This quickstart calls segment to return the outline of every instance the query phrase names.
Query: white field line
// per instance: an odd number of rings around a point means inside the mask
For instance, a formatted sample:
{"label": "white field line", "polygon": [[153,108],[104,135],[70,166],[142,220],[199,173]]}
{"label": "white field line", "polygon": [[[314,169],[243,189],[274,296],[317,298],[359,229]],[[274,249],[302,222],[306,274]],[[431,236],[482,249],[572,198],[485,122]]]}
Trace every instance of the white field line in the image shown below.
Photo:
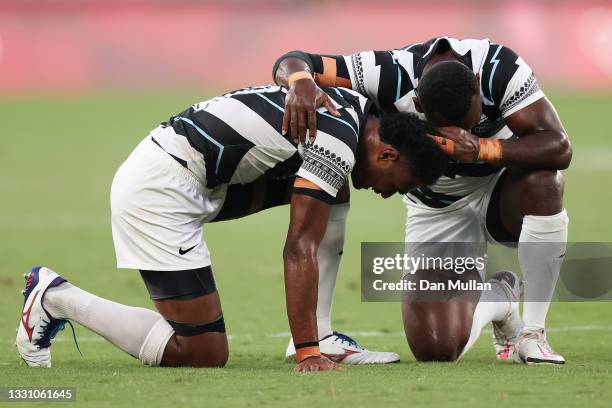
{"label": "white field line", "polygon": [[[569,326],[553,327],[547,328],[547,332],[551,333],[574,332],[612,332],[612,325],[579,325],[577,326]],[[350,336],[358,338],[369,337],[403,337],[404,333],[399,331],[393,332],[369,331],[351,331],[344,333]],[[97,336],[77,336],[78,342],[106,342],[104,338]],[[229,340],[251,339],[262,336],[258,334],[236,334],[227,336]],[[292,335],[288,332],[275,333],[265,334],[264,337],[269,338],[284,338],[288,339]],[[71,335],[66,335],[52,340],[55,342],[73,342]],[[482,331],[489,334],[493,332],[489,328]],[[8,343],[14,343],[14,340],[7,340]]]}

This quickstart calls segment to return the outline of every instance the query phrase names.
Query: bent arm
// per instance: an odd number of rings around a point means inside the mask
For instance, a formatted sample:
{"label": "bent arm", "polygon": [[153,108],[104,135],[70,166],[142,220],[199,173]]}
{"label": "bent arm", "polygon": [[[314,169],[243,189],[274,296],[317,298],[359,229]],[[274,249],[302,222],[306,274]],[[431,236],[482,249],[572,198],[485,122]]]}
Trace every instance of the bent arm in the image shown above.
{"label": "bent arm", "polygon": [[572,157],[572,147],[568,136],[554,107],[545,96],[535,102],[507,117],[505,122],[518,138],[516,139],[502,141],[503,158],[499,164],[509,167],[523,167],[556,170],[562,170],[568,168]]}

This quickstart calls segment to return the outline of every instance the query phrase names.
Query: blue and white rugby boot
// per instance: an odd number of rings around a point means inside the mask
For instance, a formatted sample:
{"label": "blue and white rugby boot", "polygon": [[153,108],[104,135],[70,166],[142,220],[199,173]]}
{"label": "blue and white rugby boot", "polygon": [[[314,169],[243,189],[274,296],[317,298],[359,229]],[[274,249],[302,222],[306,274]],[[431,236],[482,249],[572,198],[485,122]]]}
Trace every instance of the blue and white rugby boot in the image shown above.
{"label": "blue and white rugby boot", "polygon": [[65,325],[69,321],[55,319],[51,317],[45,309],[42,303],[47,289],[58,286],[67,280],[48,268],[37,266],[24,275],[26,282],[25,289],[21,292],[24,296],[24,304],[22,314],[17,332],[16,343],[18,351],[22,359],[31,367],[51,367],[51,354],[50,349],[51,341]]}
{"label": "blue and white rugby boot", "polygon": [[[335,362],[343,364],[355,365],[399,363],[400,359],[398,353],[390,352],[370,351],[360,346],[354,339],[344,334],[334,331],[332,334],[319,341],[320,353]],[[293,339],[291,339],[287,348],[285,357],[286,361],[291,361],[295,359],[296,352],[294,346]]]}

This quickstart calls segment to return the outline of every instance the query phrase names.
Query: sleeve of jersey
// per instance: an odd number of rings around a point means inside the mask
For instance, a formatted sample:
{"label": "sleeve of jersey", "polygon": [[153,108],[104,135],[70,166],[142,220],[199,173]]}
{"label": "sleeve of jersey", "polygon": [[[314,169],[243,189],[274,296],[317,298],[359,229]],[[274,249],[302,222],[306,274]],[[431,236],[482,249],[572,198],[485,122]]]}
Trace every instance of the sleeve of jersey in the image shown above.
{"label": "sleeve of jersey", "polygon": [[526,107],[536,101],[544,97],[544,93],[540,90],[538,82],[532,69],[524,60],[508,48],[499,46],[500,48],[497,53],[497,58],[492,57],[490,62],[493,67],[490,82],[492,96],[502,115],[505,118]]}
{"label": "sleeve of jersey", "polygon": [[369,98],[385,111],[396,111],[395,103],[401,96],[412,88],[407,73],[401,66],[397,60],[393,51],[366,51],[353,54],[350,58],[346,57],[347,65],[350,64],[349,71],[354,90]]}
{"label": "sleeve of jersey", "polygon": [[[355,129],[338,121],[338,125],[335,130],[331,129],[326,132],[319,127],[315,142],[304,146],[302,165],[297,172],[297,176],[307,180],[322,190],[331,198],[335,198],[339,190],[347,181],[355,163],[355,155],[357,144],[357,138]],[[328,121],[335,120],[328,117]]]}

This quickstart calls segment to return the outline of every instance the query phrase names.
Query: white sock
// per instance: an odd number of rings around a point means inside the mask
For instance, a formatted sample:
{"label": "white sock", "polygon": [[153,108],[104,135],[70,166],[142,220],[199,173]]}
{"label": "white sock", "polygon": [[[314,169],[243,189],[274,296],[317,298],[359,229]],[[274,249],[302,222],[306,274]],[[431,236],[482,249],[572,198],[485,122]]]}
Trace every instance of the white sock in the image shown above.
{"label": "white sock", "polygon": [[490,322],[503,320],[509,312],[511,307],[509,298],[505,291],[498,284],[493,284],[491,290],[486,290],[482,292],[479,302],[474,311],[470,336],[459,357],[459,359],[463,357],[466,352],[472,347],[479,337],[483,327]]}
{"label": "white sock", "polygon": [[525,282],[525,287],[523,310],[523,318],[526,328],[540,329],[545,327],[545,320],[560,271],[566,247],[567,240],[569,219],[565,210],[558,214],[550,216],[535,216],[529,215],[524,217],[519,240],[518,251],[519,262]]}
{"label": "white sock", "polygon": [[75,321],[103,337],[122,350],[139,359],[145,364],[152,365],[159,365],[161,361],[165,347],[174,332],[172,328],[160,314],[149,309],[127,306],[104,299],[89,293],[67,282],[56,287],[47,289],[44,299],[44,307],[51,316],[57,319],[67,319]]}
{"label": "white sock", "polygon": [[317,255],[318,261],[319,280],[318,285],[317,317],[318,333],[320,339],[332,334],[331,319],[331,310],[337,275],[339,268],[344,242],[347,215],[349,210],[349,203],[332,206],[330,216],[325,234],[320,244]]}

